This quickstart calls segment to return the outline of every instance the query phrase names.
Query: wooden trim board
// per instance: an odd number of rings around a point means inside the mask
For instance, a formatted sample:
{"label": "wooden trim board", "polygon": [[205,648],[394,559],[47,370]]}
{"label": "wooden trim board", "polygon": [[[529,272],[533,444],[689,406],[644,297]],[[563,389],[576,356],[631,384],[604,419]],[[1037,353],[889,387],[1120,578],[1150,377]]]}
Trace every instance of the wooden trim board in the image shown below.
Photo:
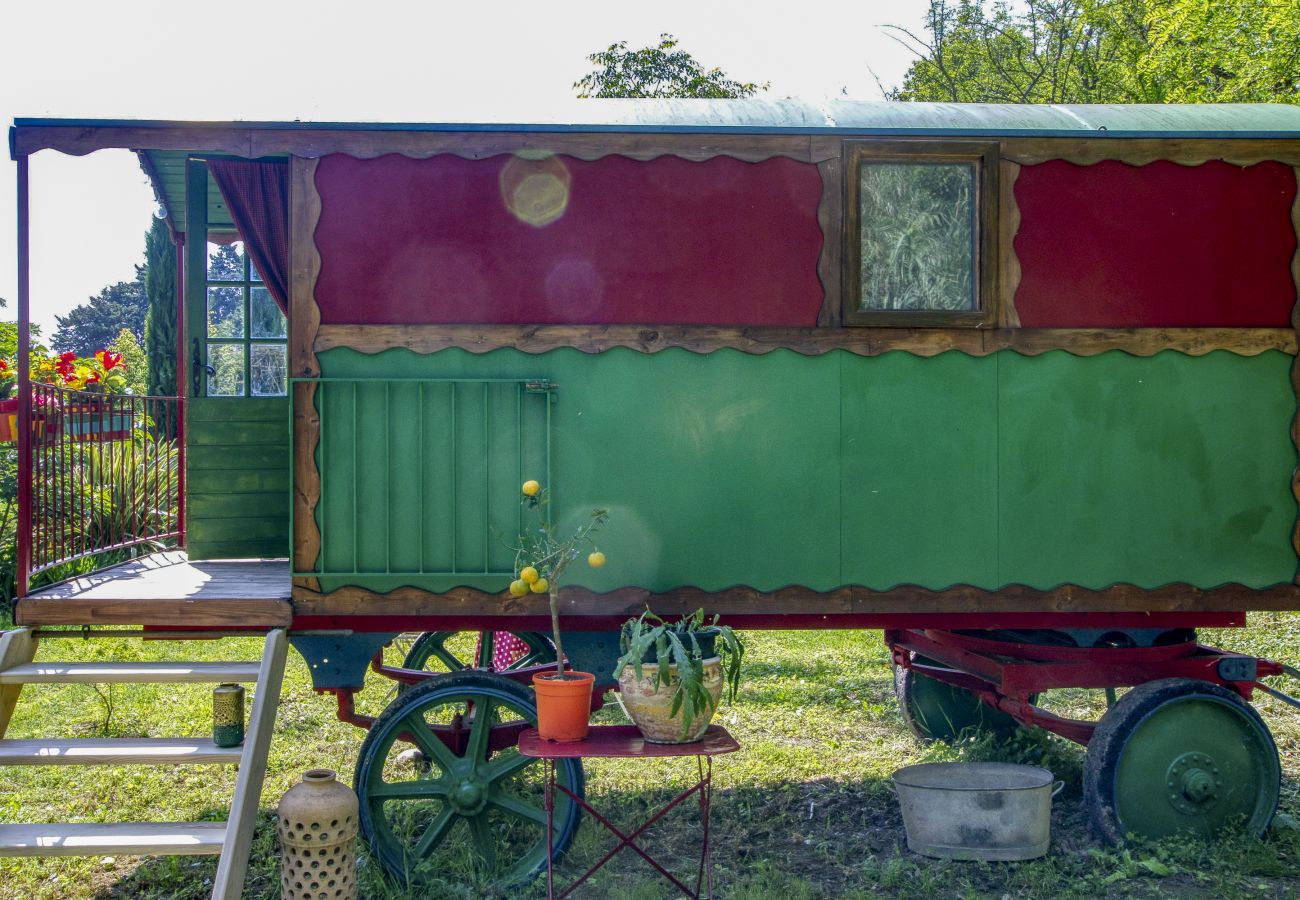
{"label": "wooden trim board", "polygon": [[[1300,609],[1300,587],[1287,584],[1258,589],[1232,584],[1206,590],[1183,584],[1172,584],[1151,590],[1121,583],[1101,590],[1067,585],[1044,591],[1017,584],[993,591],[966,585],[937,591],[909,585],[878,591],[852,585],[824,593],[797,586],[768,592],[742,587],[713,592],[687,587],[657,594],[638,588],[624,588],[600,594],[576,586],[562,589],[561,615],[600,618],[636,616],[648,605],[661,615],[687,615],[702,607],[721,616],[774,614],[805,615],[1044,613],[1140,613],[1163,612],[1196,613]],[[439,595],[408,586],[383,594],[348,586],[324,595],[297,585],[293,588],[295,616],[470,616],[493,620],[549,615],[546,596],[539,595],[520,598],[461,587]]]}
{"label": "wooden trim board", "polygon": [[731,347],[755,355],[786,348],[805,355],[818,355],[840,349],[866,357],[896,351],[927,357],[951,350],[978,357],[1007,349],[1030,356],[1058,349],[1082,356],[1117,350],[1145,357],[1168,349],[1196,356],[1221,349],[1247,357],[1274,350],[1296,355],[1297,331],[1290,328],[1173,328],[1131,329],[811,328],[621,325],[593,326],[551,325],[321,325],[314,344],[317,353],[345,347],[369,354],[400,347],[424,354],[457,347],[477,354],[509,346],[532,354],[569,347],[596,354],[619,346],[650,353],[676,346],[700,354]]}

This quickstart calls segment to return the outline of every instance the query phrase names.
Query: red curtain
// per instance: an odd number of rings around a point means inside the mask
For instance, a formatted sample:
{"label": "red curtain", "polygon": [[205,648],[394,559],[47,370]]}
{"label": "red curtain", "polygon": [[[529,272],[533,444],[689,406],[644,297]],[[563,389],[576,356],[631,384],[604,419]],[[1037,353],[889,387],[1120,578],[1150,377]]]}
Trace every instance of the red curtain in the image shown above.
{"label": "red curtain", "polygon": [[288,165],[286,161],[208,160],[208,167],[224,198],[234,224],[245,244],[246,250],[267,288],[283,312],[288,313],[288,278],[289,266],[288,221]]}

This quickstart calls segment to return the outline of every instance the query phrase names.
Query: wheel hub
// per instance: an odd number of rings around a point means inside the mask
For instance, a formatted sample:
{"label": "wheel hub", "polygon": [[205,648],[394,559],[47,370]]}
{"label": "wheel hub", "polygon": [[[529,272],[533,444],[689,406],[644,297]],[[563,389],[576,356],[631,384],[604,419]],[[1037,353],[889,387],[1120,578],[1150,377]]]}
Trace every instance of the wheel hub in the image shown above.
{"label": "wheel hub", "polygon": [[1196,815],[1208,809],[1218,797],[1222,782],[1220,770],[1213,757],[1201,752],[1190,752],[1177,757],[1169,767],[1166,774],[1167,795],[1171,805],[1183,814]]}
{"label": "wheel hub", "polygon": [[448,799],[453,810],[458,814],[464,816],[474,816],[483,810],[487,803],[488,793],[487,786],[477,779],[471,776],[462,779],[454,785],[449,792]]}

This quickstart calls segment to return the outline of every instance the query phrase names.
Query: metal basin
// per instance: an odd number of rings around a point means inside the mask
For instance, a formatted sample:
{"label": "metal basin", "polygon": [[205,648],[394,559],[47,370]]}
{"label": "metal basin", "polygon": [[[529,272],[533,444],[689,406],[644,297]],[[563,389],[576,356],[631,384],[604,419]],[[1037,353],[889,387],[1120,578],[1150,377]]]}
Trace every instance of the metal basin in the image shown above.
{"label": "metal basin", "polygon": [[1047,769],[1032,766],[998,763],[934,763],[908,766],[895,772],[892,778],[902,811],[910,851],[936,858],[996,860],[1027,860],[1045,855],[1049,847],[1051,800],[1062,786]]}

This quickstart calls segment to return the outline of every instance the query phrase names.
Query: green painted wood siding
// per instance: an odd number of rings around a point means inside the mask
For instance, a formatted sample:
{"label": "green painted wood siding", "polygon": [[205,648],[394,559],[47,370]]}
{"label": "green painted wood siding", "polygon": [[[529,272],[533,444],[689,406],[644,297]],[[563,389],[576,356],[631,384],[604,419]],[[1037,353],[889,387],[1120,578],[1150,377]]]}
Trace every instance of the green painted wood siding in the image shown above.
{"label": "green painted wood siding", "polygon": [[[842,351],[808,358],[783,349],[759,356],[726,350],[704,355],[674,349],[648,355],[620,348],[598,355],[562,350],[534,356],[506,349],[480,355],[454,350],[423,356],[400,350],[370,356],[336,349],[321,355],[323,372],[331,377],[546,378],[560,384],[552,420],[553,482],[560,520],[599,505],[612,510],[601,543],[611,562],[599,572],[578,567],[572,580],[600,590],[631,583],[658,591],[688,584],[714,590],[738,584],[769,590],[796,583],[825,591],[846,583],[886,588],[907,582],[937,589],[962,582],[992,588],[1017,582],[1043,589],[1067,582],[1098,588],[1120,581],[1153,587],[1180,580],[1207,587],[1234,580],[1257,587],[1292,580],[1297,563],[1289,541],[1297,509],[1289,487],[1297,457],[1288,432],[1295,409],[1286,354],[1131,357],[1118,351],[1081,359],[1060,351],[1027,358],[1008,352],[978,359],[953,352],[927,359],[897,352],[866,359]],[[436,591],[463,582],[499,591],[502,579],[458,578],[413,581]],[[382,591],[398,585],[392,579],[350,579]]]}
{"label": "green painted wood siding", "polygon": [[287,397],[267,398],[195,398],[188,400],[187,425],[187,545],[191,559],[269,557],[285,557],[289,550],[289,405]]}

